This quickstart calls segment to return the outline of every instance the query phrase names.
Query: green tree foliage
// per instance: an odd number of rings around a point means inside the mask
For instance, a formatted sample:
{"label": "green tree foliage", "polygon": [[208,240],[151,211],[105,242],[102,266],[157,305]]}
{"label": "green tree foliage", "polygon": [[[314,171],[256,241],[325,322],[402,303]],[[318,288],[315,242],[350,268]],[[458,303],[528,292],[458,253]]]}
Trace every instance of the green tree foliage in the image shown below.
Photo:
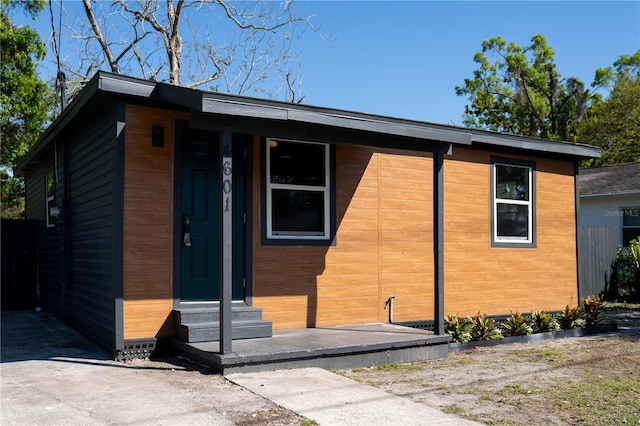
{"label": "green tree foliage", "polygon": [[600,96],[595,98],[589,110],[588,118],[578,126],[577,138],[580,142],[602,147],[602,157],[593,161],[588,165],[599,166],[632,162],[640,162],[640,49],[633,55],[623,55],[610,67],[597,70],[593,86],[611,88],[609,95],[604,101]]}
{"label": "green tree foliage", "polygon": [[474,71],[473,78],[465,79],[464,85],[455,88],[457,95],[468,97],[470,103],[465,107],[464,124],[469,127],[479,128],[534,137],[574,141],[577,125],[586,115],[588,104],[592,95],[580,80],[573,78],[563,79],[556,68],[554,61],[554,52],[543,35],[534,35],[529,46],[521,47],[514,43],[508,43],[499,36],[482,42],[482,51],[475,55],[474,60],[478,65],[478,69]]}
{"label": "green tree foliage", "polygon": [[37,63],[45,57],[45,46],[35,30],[27,26],[15,26],[8,13],[14,9],[20,9],[25,13],[33,17],[45,6],[44,0],[0,0],[0,45],[2,45],[0,79],[0,129],[2,140],[2,148],[0,152],[0,166],[3,170],[2,181],[2,217],[14,217],[21,214],[22,209],[16,207],[16,203],[22,204],[20,201],[24,191],[22,182],[9,175],[6,170],[16,166],[18,160],[24,155],[37,139],[47,119],[48,105],[44,100],[49,88],[38,77],[36,71]]}

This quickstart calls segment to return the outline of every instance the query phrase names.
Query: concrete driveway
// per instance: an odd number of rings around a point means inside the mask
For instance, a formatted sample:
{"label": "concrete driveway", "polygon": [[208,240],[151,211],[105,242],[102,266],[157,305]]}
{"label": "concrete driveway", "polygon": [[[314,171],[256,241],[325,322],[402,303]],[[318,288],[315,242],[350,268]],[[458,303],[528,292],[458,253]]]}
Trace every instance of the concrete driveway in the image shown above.
{"label": "concrete driveway", "polygon": [[87,339],[46,313],[8,311],[2,313],[1,360],[0,368],[1,384],[1,425],[100,425],[109,424],[164,425],[189,424],[234,425],[231,421],[212,407],[208,407],[183,388],[173,385],[158,374],[150,374],[149,369],[171,371],[171,366],[151,367],[143,363],[123,363],[110,360],[104,352],[89,343]]}

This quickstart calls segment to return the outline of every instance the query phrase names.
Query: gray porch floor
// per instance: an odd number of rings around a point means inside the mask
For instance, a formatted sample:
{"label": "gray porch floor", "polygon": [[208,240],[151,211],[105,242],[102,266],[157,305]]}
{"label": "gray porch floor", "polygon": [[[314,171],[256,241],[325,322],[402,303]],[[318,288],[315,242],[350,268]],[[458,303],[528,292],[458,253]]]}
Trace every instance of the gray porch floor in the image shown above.
{"label": "gray porch floor", "polygon": [[192,360],[214,368],[222,374],[273,370],[290,368],[317,367],[328,369],[350,368],[442,358],[448,355],[449,335],[436,335],[430,331],[383,323],[374,323],[343,326],[284,330],[274,330],[273,337],[239,340],[232,341],[232,353],[223,355],[219,353],[219,342],[186,343],[174,338],[170,339],[170,344],[174,351],[187,357]]}

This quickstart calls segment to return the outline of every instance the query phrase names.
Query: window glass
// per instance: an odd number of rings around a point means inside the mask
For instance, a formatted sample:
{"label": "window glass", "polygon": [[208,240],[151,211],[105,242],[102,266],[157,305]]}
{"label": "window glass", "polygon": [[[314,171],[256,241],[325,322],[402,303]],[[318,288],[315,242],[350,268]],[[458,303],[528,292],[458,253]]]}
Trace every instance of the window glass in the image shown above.
{"label": "window glass", "polygon": [[270,182],[278,184],[286,184],[320,186],[325,186],[325,148],[323,145],[276,141],[271,140],[269,145],[270,153]]}
{"label": "window glass", "polygon": [[639,208],[623,209],[623,226],[629,226],[640,227],[640,206]]}
{"label": "window glass", "polygon": [[535,193],[535,163],[528,161],[492,158],[491,162],[492,188],[492,246],[501,247],[535,247]]}
{"label": "window glass", "polygon": [[46,183],[47,199],[54,197],[54,177],[52,173],[46,176]]}
{"label": "window glass", "polygon": [[316,143],[287,141],[268,139],[267,148],[266,207],[266,238],[271,239],[294,239],[329,240],[330,220],[329,216],[330,206],[329,149],[329,145]]}
{"label": "window glass", "polygon": [[635,208],[628,208],[622,209],[623,217],[623,225],[622,230],[623,244],[624,248],[629,246],[629,242],[633,239],[640,238],[640,207]]}
{"label": "window glass", "polygon": [[52,214],[52,209],[55,208],[55,187],[54,174],[50,172],[45,178],[45,186],[46,198],[45,196],[46,226],[49,227],[54,227],[56,220],[55,215]]}
{"label": "window glass", "polygon": [[272,194],[273,215],[272,222],[273,235],[323,235],[324,231],[324,194],[319,192],[273,189]]}
{"label": "window glass", "polygon": [[497,206],[497,235],[503,237],[514,237],[528,239],[529,221],[529,209],[527,205],[518,205],[498,203]]}
{"label": "window glass", "polygon": [[501,199],[518,200],[529,201],[529,168],[527,167],[513,166],[498,164],[496,166],[496,198]]}

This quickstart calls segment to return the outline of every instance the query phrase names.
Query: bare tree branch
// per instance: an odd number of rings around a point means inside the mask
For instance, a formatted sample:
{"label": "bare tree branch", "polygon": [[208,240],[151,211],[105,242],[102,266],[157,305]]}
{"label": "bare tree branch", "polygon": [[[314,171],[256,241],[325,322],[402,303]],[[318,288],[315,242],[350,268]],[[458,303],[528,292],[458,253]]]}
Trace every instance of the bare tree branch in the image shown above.
{"label": "bare tree branch", "polygon": [[108,3],[83,0],[84,18],[66,26],[66,34],[75,53],[68,58],[76,58],[76,64],[64,63],[65,67],[74,70],[73,75],[87,76],[96,70],[106,68],[115,73],[124,73],[191,87],[210,85],[215,89],[232,93],[259,94],[271,97],[282,97],[291,102],[301,98],[300,48],[301,34],[309,28],[325,40],[319,30],[308,17],[296,13],[290,0],[284,2],[205,0],[113,0]]}
{"label": "bare tree branch", "polygon": [[111,68],[111,71],[115,73],[119,73],[118,64],[112,54],[110,48],[103,35],[97,22],[90,3],[89,0],[83,0],[85,12],[97,39],[100,44],[107,59]]}

